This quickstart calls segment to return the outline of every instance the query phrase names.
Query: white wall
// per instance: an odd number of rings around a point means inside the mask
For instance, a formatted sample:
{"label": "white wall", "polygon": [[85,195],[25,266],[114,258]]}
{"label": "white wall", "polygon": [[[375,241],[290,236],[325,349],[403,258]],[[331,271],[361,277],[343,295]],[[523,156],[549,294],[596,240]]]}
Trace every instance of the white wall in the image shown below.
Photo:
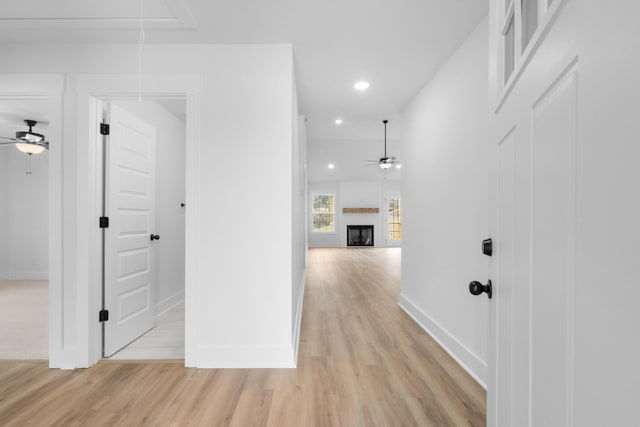
{"label": "white wall", "polygon": [[156,314],[160,315],[184,299],[185,259],[185,209],[179,205],[185,201],[185,179],[186,129],[185,124],[154,101],[119,101],[114,103],[156,128],[156,202],[155,206],[156,226],[154,233],[160,235],[161,239],[155,244],[157,289]]}
{"label": "white wall", "polygon": [[292,260],[293,264],[292,275],[291,313],[292,317],[292,339],[293,345],[296,350],[296,360],[301,321],[304,291],[304,285],[307,245],[306,208],[307,192],[306,169],[306,131],[305,118],[298,115],[297,97],[294,97],[294,108],[293,151],[293,190],[292,197],[293,203],[292,242]]}
{"label": "white wall", "polygon": [[[202,83],[199,99],[191,105],[199,120],[199,127],[188,133],[187,159],[194,159],[187,171],[187,233],[192,226],[197,237],[187,241],[187,326],[185,363],[190,366],[213,367],[255,367],[292,366],[294,362],[292,339],[292,227],[294,211],[292,207],[293,69],[291,45],[158,45],[145,45],[142,67],[146,75],[197,76]],[[111,81],[118,81],[124,75],[136,76],[138,50],[136,45],[33,45],[2,45],[2,55],[14,59],[0,64],[0,73],[21,73],[28,70],[63,73],[65,81],[63,176],[65,269],[60,307],[64,306],[61,337],[54,366],[86,366],[95,362],[97,355],[91,343],[95,343],[97,298],[85,300],[86,283],[91,283],[89,246],[96,231],[91,200],[92,186],[84,174],[89,168],[90,150],[86,145],[90,127],[76,120],[89,103],[75,83],[84,75],[98,74],[115,76]],[[128,93],[135,94],[135,89],[127,88]],[[190,207],[190,196],[196,202]]]}
{"label": "white wall", "polygon": [[31,175],[26,175],[26,155],[13,147],[4,147],[7,165],[5,186],[8,186],[8,197],[1,199],[3,204],[9,205],[5,208],[8,221],[3,223],[8,232],[7,245],[5,249],[8,253],[8,264],[6,268],[9,280],[48,280],[48,211],[48,150],[40,154],[31,156]]}
{"label": "white wall", "polygon": [[416,97],[404,112],[403,163],[402,197],[404,206],[403,235],[401,306],[409,313],[482,383],[486,383],[486,370],[489,310],[489,300],[485,297],[473,297],[467,289],[471,280],[487,281],[489,258],[481,254],[481,241],[488,237],[487,117],[488,113],[488,25],[485,19]]}
{"label": "white wall", "polygon": [[[317,193],[330,192],[335,194],[335,232],[331,233],[325,232],[320,233],[311,231],[313,218],[309,215],[308,223],[310,247],[341,247],[346,246],[346,225],[374,225],[374,246],[387,246],[384,237],[384,195],[391,192],[400,194],[401,190],[399,181],[341,181],[309,182],[309,193],[308,202],[309,212],[311,212],[312,194]],[[343,208],[379,208],[379,213],[343,213]]]}
{"label": "white wall", "polygon": [[10,246],[9,231],[10,227],[9,206],[9,199],[10,195],[9,188],[10,187],[9,180],[10,173],[9,170],[9,160],[10,150],[15,148],[9,147],[0,147],[0,280],[7,280],[9,277],[9,262]]}

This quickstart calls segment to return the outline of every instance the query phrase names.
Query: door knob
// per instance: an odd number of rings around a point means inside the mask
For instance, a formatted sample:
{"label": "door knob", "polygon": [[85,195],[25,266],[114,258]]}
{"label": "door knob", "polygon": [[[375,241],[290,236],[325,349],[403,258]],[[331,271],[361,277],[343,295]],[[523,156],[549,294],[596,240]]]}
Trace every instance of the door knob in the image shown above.
{"label": "door knob", "polygon": [[491,299],[492,297],[492,284],[491,280],[488,280],[487,284],[485,285],[477,281],[473,281],[469,283],[469,290],[471,294],[476,295],[481,295],[482,293],[486,293],[488,294],[488,298]]}
{"label": "door knob", "polygon": [[150,238],[151,241],[158,240],[160,239],[160,236],[156,234],[152,234],[151,233]]}

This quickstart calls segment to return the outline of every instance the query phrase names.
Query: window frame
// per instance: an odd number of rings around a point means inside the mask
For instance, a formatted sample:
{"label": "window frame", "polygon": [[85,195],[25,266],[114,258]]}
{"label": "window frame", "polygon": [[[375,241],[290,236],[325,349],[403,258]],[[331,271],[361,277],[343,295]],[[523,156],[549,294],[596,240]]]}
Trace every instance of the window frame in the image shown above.
{"label": "window frame", "polygon": [[[335,191],[312,191],[311,194],[310,203],[311,207],[310,212],[310,232],[316,234],[335,234],[337,231],[337,226],[336,203],[337,199]],[[333,210],[331,213],[333,216],[333,231],[325,230],[316,230],[314,226],[314,218],[317,213],[328,213],[326,212],[316,212],[314,206],[315,197],[319,195],[328,195],[332,196],[333,200]]]}
{"label": "window frame", "polygon": [[[384,239],[385,243],[402,243],[402,198],[400,193],[386,193],[384,199],[384,211],[385,235]],[[397,207],[399,221],[392,224],[399,224],[399,229],[394,232],[400,235],[400,239],[392,239],[390,236],[392,232],[391,230],[390,213],[391,199],[398,199],[398,209]]]}
{"label": "window frame", "polygon": [[[499,111],[527,66],[545,35],[549,30],[551,23],[557,15],[558,11],[566,0],[552,0],[550,5],[548,0],[536,0],[538,4],[537,26],[530,38],[527,45],[523,51],[522,22],[522,13],[521,0],[493,0],[499,3],[497,26],[491,30],[497,33],[495,49],[498,53],[496,59],[497,72],[496,74],[498,91],[495,112]],[[513,69],[506,79],[506,64],[507,60],[506,43],[506,34],[512,24],[514,28],[514,48]]]}

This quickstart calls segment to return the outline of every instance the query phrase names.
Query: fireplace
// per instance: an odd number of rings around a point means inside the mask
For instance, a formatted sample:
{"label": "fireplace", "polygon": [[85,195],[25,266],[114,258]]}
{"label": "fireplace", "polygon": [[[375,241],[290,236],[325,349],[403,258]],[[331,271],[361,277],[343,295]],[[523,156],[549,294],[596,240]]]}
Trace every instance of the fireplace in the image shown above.
{"label": "fireplace", "polygon": [[374,246],[374,225],[347,225],[347,246]]}

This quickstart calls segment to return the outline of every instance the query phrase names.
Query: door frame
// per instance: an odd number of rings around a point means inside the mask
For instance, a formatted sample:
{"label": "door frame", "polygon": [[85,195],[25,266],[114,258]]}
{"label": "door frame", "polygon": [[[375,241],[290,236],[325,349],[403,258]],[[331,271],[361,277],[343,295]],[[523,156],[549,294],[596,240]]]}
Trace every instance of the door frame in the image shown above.
{"label": "door frame", "polygon": [[[77,80],[78,141],[88,141],[77,145],[78,206],[76,227],[79,239],[77,262],[78,283],[89,283],[89,286],[78,286],[77,304],[78,316],[78,361],[76,366],[90,366],[102,359],[102,325],[98,320],[98,313],[101,308],[101,233],[97,223],[101,210],[101,137],[97,124],[102,121],[102,101],[139,99],[139,75],[78,75]],[[194,348],[196,323],[193,297],[197,288],[196,264],[198,248],[198,217],[199,195],[197,191],[199,179],[200,119],[200,103],[201,81],[200,76],[182,75],[145,75],[141,77],[143,83],[142,98],[146,100],[169,99],[186,99],[187,111],[186,136],[186,154],[185,201],[191,208],[185,212],[185,362]]]}

